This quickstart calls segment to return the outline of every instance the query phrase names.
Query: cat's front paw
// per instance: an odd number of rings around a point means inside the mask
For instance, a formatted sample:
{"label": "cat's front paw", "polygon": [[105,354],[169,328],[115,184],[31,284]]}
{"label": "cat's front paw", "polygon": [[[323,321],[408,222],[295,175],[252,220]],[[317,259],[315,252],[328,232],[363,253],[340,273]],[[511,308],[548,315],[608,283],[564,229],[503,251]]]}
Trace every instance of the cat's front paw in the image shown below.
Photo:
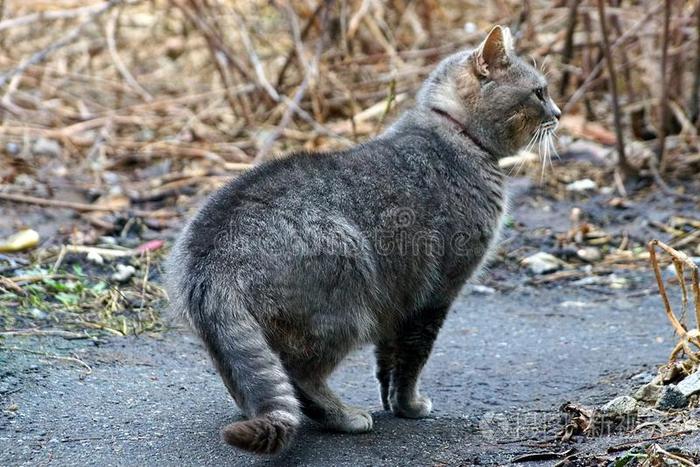
{"label": "cat's front paw", "polygon": [[403,399],[395,396],[391,398],[391,409],[395,416],[406,418],[424,418],[430,415],[432,408],[432,402],[428,397],[420,395],[414,396],[416,397]]}

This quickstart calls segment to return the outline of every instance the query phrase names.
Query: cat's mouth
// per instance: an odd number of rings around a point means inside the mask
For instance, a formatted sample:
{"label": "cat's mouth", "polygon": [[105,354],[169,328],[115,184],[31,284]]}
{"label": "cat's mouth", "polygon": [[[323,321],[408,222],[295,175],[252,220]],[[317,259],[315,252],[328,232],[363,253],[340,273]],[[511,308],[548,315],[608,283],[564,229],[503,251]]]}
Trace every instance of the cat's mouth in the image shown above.
{"label": "cat's mouth", "polygon": [[540,158],[542,167],[542,177],[544,177],[544,173],[547,165],[552,166],[552,156],[559,157],[554,143],[556,136],[556,131],[558,127],[558,122],[556,118],[542,123],[537,128],[526,146],[525,151],[530,151],[537,147],[537,152]]}

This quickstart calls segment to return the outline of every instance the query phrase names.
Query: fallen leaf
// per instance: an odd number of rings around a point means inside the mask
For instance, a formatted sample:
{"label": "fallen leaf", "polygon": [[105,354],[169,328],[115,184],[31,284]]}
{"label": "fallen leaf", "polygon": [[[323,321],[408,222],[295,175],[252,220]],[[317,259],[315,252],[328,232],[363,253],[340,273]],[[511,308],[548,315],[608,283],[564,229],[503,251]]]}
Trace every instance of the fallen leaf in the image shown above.
{"label": "fallen leaf", "polygon": [[40,237],[38,233],[31,229],[25,229],[13,234],[4,241],[0,242],[0,252],[18,252],[32,248],[38,245]]}
{"label": "fallen leaf", "polygon": [[561,118],[560,122],[560,126],[568,131],[573,136],[585,139],[593,140],[601,144],[613,146],[616,142],[616,138],[613,132],[609,130],[599,123],[586,121],[584,117],[580,115],[568,115]]}

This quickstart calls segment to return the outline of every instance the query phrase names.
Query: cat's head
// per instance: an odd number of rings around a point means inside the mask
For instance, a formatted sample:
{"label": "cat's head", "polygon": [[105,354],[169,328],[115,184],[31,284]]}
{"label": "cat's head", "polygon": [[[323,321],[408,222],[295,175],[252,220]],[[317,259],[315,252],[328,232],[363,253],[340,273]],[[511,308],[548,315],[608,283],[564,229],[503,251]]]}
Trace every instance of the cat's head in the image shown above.
{"label": "cat's head", "polygon": [[510,31],[507,27],[495,26],[481,44],[475,49],[458,53],[444,59],[426,81],[417,97],[417,104],[427,109],[437,109],[448,114],[473,133],[487,139],[490,146],[494,146],[509,154],[531,143],[539,144],[540,152],[550,152],[552,140],[561,112],[548,94],[546,78],[533,66],[516,56]]}

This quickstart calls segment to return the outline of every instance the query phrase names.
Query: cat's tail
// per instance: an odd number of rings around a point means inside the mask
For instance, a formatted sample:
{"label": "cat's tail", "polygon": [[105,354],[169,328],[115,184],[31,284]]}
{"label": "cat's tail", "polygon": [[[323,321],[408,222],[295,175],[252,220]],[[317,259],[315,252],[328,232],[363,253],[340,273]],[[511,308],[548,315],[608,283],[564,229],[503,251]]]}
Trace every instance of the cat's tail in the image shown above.
{"label": "cat's tail", "polygon": [[227,388],[248,419],[230,424],[223,429],[223,439],[228,443],[241,449],[260,454],[276,454],[289,445],[299,427],[301,416],[300,405],[290,380],[278,356],[270,347],[259,324],[232,290],[227,290],[229,283],[218,280],[195,279],[191,277],[179,283],[184,286],[177,294],[183,308],[181,312],[187,317],[206,345]]}

